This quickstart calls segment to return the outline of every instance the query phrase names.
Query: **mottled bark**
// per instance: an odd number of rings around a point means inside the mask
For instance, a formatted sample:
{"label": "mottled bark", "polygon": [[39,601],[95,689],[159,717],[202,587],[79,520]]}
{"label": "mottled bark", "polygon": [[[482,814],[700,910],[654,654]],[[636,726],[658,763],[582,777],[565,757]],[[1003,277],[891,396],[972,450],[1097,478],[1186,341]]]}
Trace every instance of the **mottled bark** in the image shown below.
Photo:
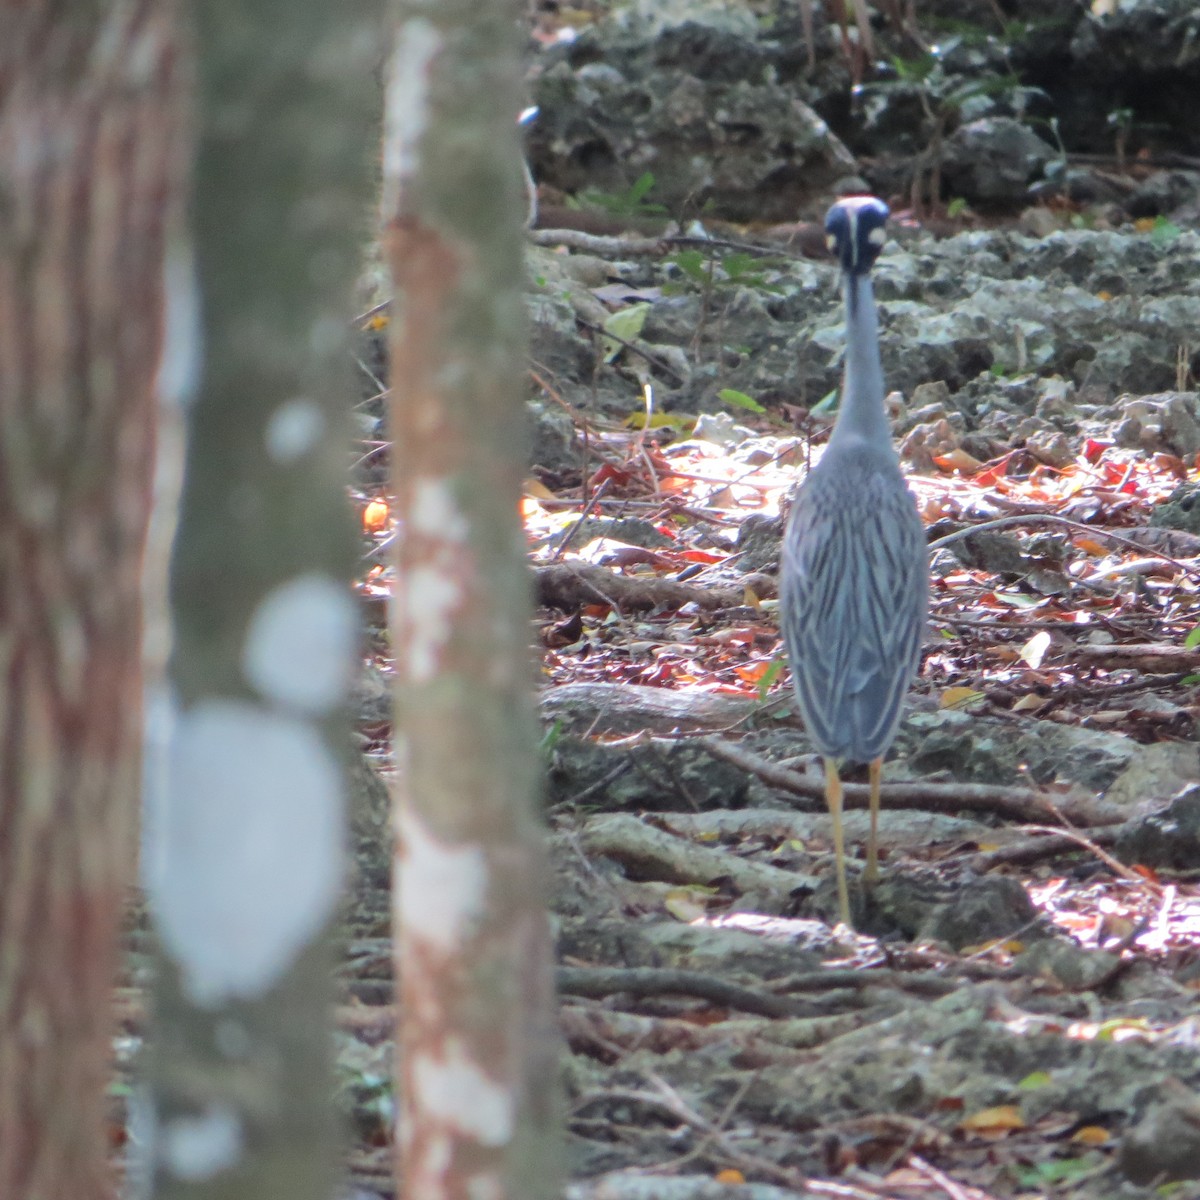
{"label": "mottled bark", "polygon": [[522,409],[525,350],[522,245],[526,204],[515,121],[520,105],[517,3],[495,0],[395,0],[396,44],[389,72],[384,149],[385,246],[397,288],[391,349],[394,480],[401,530],[393,632],[397,669],[398,855],[396,877],[396,963],[400,983],[398,1160],[405,1200],[476,1196],[535,1198],[559,1195],[558,1075],[549,932],[543,905],[543,836],[536,814],[538,767],[529,652],[529,585],[517,508],[526,450]]}
{"label": "mottled bark", "polygon": [[199,144],[193,203],[202,357],[197,398],[190,415],[186,474],[171,582],[175,638],[166,693],[156,705],[170,727],[162,783],[148,798],[144,877],[161,949],[147,1090],[137,1107],[147,1152],[142,1181],[156,1196],[197,1200],[322,1200],[330,1194],[337,1166],[329,1026],[330,932],[342,882],[343,765],[349,750],[345,700],[357,643],[350,577],[356,542],[345,493],[349,447],[351,286],[368,226],[379,99],[375,79],[382,29],[370,1],[276,0],[266,3],[216,0],[197,6]]}
{"label": "mottled bark", "polygon": [[110,1193],[103,1101],[111,1054],[110,994],[120,908],[133,866],[132,841],[140,764],[141,672],[141,571],[151,493],[156,411],[155,388],[164,321],[164,260],[183,183],[183,85],[173,5],[159,0],[123,0],[68,6],[0,1],[0,1195],[6,1200],[92,1200]]}

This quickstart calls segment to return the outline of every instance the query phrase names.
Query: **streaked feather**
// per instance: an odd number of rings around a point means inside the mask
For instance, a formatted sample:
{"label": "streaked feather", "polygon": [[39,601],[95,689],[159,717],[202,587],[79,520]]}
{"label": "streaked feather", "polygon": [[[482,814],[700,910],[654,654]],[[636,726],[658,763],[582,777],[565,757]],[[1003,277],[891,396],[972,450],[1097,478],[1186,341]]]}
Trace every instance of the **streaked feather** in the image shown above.
{"label": "streaked feather", "polygon": [[890,446],[880,451],[862,444],[831,447],[803,485],[790,514],[784,543],[781,579],[781,620],[801,712],[817,749],[828,757],[864,762],[883,756],[894,738],[905,694],[918,668],[928,606],[928,554],[921,521]]}

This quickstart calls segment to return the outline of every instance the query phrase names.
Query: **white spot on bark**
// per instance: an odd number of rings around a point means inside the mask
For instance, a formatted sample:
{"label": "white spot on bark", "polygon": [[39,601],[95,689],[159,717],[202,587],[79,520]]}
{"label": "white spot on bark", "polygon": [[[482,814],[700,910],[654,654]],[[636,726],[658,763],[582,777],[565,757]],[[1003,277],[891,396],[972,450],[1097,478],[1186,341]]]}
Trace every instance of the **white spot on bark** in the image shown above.
{"label": "white spot on bark", "polygon": [[383,207],[385,218],[395,213],[401,192],[416,166],[419,142],[428,121],[429,68],[441,46],[441,39],[436,27],[425,18],[415,17],[400,24],[387,75],[383,161],[384,174]]}
{"label": "white spot on bark", "polygon": [[160,405],[186,407],[194,396],[199,384],[202,367],[202,329],[199,290],[196,281],[191,242],[185,235],[177,235],[170,241],[164,263],[164,323],[160,357],[155,383]]}
{"label": "white spot on bark", "polygon": [[394,890],[397,918],[418,932],[423,941],[448,954],[453,953],[483,914],[488,872],[485,855],[478,845],[448,846],[431,833],[413,811],[404,808],[398,818],[399,856],[397,885]]}
{"label": "white spot on bark", "polygon": [[447,1043],[444,1058],[420,1053],[412,1064],[412,1077],[419,1105],[439,1119],[487,1146],[502,1146],[511,1138],[514,1125],[513,1103],[509,1090],[499,1085],[465,1054],[460,1041],[453,1039]]}
{"label": "white spot on bark", "polygon": [[149,889],[152,880],[165,870],[165,843],[163,832],[158,823],[168,804],[171,757],[178,715],[178,708],[174,691],[167,682],[156,680],[147,684],[143,696],[142,808],[140,830],[141,838],[139,869],[143,886]]}
{"label": "white spot on bark", "polygon": [[125,1194],[132,1200],[145,1200],[152,1196],[153,1156],[157,1141],[157,1113],[154,1095],[150,1087],[144,1083],[134,1087],[128,1101],[126,1124],[128,1143],[126,1154],[126,1173]]}
{"label": "white spot on bark", "polygon": [[241,1156],[244,1143],[241,1121],[236,1111],[231,1106],[214,1104],[197,1114],[177,1117],[164,1123],[161,1131],[162,1159],[168,1171],[179,1179],[191,1182],[207,1181],[237,1164]]}
{"label": "white spot on bark", "polygon": [[405,626],[403,643],[407,648],[406,672],[413,683],[426,683],[435,676],[441,652],[452,631],[451,617],[460,600],[460,589],[456,579],[432,567],[419,566],[408,570],[401,584],[403,609],[402,615]]}
{"label": "white spot on bark", "polygon": [[148,828],[158,843],[147,857],[153,868],[146,878],[150,902],[165,949],[179,964],[185,989],[195,1005],[214,1008],[237,997],[255,998],[277,982],[296,956],[326,923],[336,906],[341,876],[342,777],[339,765],[314,725],[237,700],[205,700],[179,715],[171,752],[166,789],[148,792]]}
{"label": "white spot on bark", "polygon": [[315,447],[325,429],[325,417],[321,409],[312,399],[305,397],[295,397],[278,406],[268,420],[264,438],[267,452],[271,460],[282,465],[293,463]]}
{"label": "white spot on bark", "polygon": [[466,1181],[466,1194],[469,1200],[503,1200],[508,1193],[503,1181],[494,1173],[470,1175]]}
{"label": "white spot on bark", "polygon": [[246,678],[262,695],[284,707],[310,715],[323,715],[340,703],[347,691],[355,665],[356,629],[353,604],[348,588],[327,576],[308,573],[275,587],[259,604],[250,621],[243,650],[242,666]]}
{"label": "white spot on bark", "polygon": [[428,478],[417,481],[409,510],[406,514],[407,525],[413,532],[438,539],[443,543],[464,543],[468,539],[469,525],[459,506],[450,481],[446,478]]}

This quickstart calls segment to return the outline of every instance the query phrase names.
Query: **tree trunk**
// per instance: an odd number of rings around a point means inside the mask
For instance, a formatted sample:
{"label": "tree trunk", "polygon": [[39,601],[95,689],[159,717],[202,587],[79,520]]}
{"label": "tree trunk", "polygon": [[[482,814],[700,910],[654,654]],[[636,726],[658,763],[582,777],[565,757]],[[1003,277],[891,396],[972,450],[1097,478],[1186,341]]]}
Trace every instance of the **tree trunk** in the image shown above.
{"label": "tree trunk", "polygon": [[329,1195],[336,1169],[328,1007],[331,973],[328,935],[342,883],[344,763],[350,749],[344,699],[355,665],[357,621],[349,582],[356,542],[344,488],[350,456],[350,291],[369,218],[378,98],[373,78],[382,31],[367,2],[213,0],[197,6],[200,138],[194,204],[203,358],[198,399],[190,416],[187,470],[171,582],[175,640],[163,710],[171,721],[164,786],[148,797],[145,877],[161,950],[149,1092],[140,1112],[147,1153],[144,1184],[158,1197],[223,1200],[318,1200]]}
{"label": "tree trunk", "polygon": [[173,5],[159,0],[115,0],[67,6],[0,1],[0,680],[0,1144],[0,1197],[11,1200],[94,1200],[111,1192],[103,1102],[111,1057],[111,985],[118,920],[132,866],[132,834],[140,771],[142,571],[155,451],[156,383],[164,321],[164,263],[184,176],[183,87]]}
{"label": "tree trunk", "polygon": [[398,1157],[404,1200],[480,1195],[533,1199],[560,1195],[558,1071],[550,940],[545,912],[542,829],[536,814],[538,771],[529,646],[529,582],[517,513],[525,455],[523,411],[525,357],[523,230],[526,205],[516,122],[520,102],[518,37],[521,5],[497,0],[395,0],[396,41],[388,83],[384,194],[387,257],[397,286],[391,347],[394,482],[401,531],[392,636],[397,663],[398,854],[396,868],[396,969],[400,981]]}

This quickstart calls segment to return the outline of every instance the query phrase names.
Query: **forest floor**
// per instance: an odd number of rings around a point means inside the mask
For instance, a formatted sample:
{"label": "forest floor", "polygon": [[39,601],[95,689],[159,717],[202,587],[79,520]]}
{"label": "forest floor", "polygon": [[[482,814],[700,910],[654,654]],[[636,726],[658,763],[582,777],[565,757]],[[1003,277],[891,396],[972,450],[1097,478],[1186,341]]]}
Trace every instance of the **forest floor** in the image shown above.
{"label": "forest floor", "polygon": [[[925,658],[883,787],[882,882],[869,892],[856,883],[865,836],[865,785],[847,789],[856,930],[835,924],[830,827],[810,749],[793,708],[779,635],[775,580],[781,507],[828,436],[829,422],[790,405],[758,410],[738,391],[722,413],[654,413],[629,405],[647,379],[632,363],[656,348],[630,337],[631,349],[583,335],[591,370],[572,382],[600,397],[585,410],[564,397],[571,381],[531,367],[532,385],[569,419],[579,458],[531,473],[522,503],[537,593],[548,792],[575,1197],[886,1197],[1200,1197],[1200,1016],[1200,762],[1195,739],[1200,537],[1152,522],[1200,480],[1200,457],[1157,435],[1128,445],[1129,403],[1067,407],[1029,438],[989,437],[986,415],[963,437],[929,447],[939,416],[897,402],[906,464],[932,542],[934,589]],[[360,1187],[385,1190],[390,1019],[385,897],[361,898],[346,973],[343,1070],[360,1140],[353,1159]],[[605,284],[615,312],[643,302],[661,258],[633,283],[618,254]],[[735,341],[755,311],[733,292],[710,328]],[[369,539],[387,536],[382,488],[361,492]],[[778,264],[775,279],[816,269],[830,283],[821,305],[836,307],[832,266]],[[362,583],[366,595],[387,593],[387,568],[376,566]],[[1008,439],[1009,449],[982,461],[965,449]],[[382,749],[386,719],[363,724]],[[991,376],[1010,393],[1021,380]]]}
{"label": "forest floor", "polygon": [[[779,633],[775,572],[787,498],[828,438],[843,339],[834,267],[817,256],[821,227],[710,223],[683,233],[653,219],[644,179],[591,212],[544,211],[530,249],[532,465],[522,503],[536,593],[546,772],[573,1200],[983,1199],[1200,1197],[1200,757],[1196,734],[1200,652],[1200,422],[1195,331],[1200,323],[1200,239],[1186,228],[1059,200],[1006,219],[897,210],[876,274],[894,433],[931,543],[932,608],[923,661],[884,780],[880,884],[861,887],[866,787],[853,774],[846,799],[855,929],[836,924],[831,836],[819,769],[794,708]],[[391,993],[387,894],[372,867],[361,870],[343,967],[339,1069],[354,1133],[350,1195],[391,1194]],[[380,615],[391,584],[379,548],[390,534],[385,439],[376,429],[364,443],[357,482],[365,533],[363,596]],[[388,662],[381,615],[363,693],[361,733],[386,772]],[[383,411],[385,304],[362,318],[366,425]],[[592,43],[566,77],[598,106],[616,77]],[[577,114],[550,113],[544,155]],[[647,95],[664,71],[653,47]]]}

